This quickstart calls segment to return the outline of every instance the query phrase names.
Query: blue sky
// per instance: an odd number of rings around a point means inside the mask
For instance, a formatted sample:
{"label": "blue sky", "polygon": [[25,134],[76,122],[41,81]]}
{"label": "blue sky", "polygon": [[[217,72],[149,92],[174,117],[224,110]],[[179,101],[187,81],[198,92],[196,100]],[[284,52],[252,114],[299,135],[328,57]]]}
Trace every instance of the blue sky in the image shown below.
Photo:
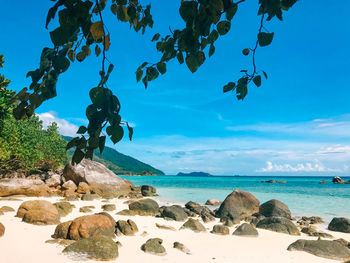
{"label": "blue sky", "polygon": [[[134,72],[143,61],[155,62],[160,56],[150,40],[155,33],[167,34],[170,26],[174,29],[183,25],[178,14],[179,0],[155,0],[151,2],[155,26],[144,35],[136,33],[125,24],[118,22],[115,17],[108,15],[106,21],[111,32],[111,48],[107,56],[115,64],[115,70],[111,76],[108,85],[121,101],[123,118],[135,125],[134,141],[130,142],[126,138],[114,148],[172,174],[182,171],[206,171],[214,174],[281,175],[349,175],[350,145],[349,73],[350,67],[350,25],[348,17],[350,1],[338,0],[331,4],[327,0],[311,1],[300,1],[285,15],[283,23],[274,19],[265,24],[269,31],[276,33],[271,46],[259,49],[257,55],[258,68],[266,71],[270,77],[260,88],[250,87],[247,98],[239,103],[232,94],[222,94],[222,85],[238,78],[240,69],[251,67],[251,58],[242,56],[241,50],[254,44],[259,23],[257,15],[257,0],[249,0],[241,5],[234,19],[230,33],[217,41],[215,54],[194,75],[184,66],[172,61],[168,65],[168,73],[150,84],[146,91],[142,84],[136,84]],[[42,47],[51,46],[48,32],[44,27],[46,14],[53,2],[47,0],[27,1],[17,1],[3,0],[2,4],[0,50],[5,55],[6,63],[2,72],[12,81],[11,88],[17,90],[29,85],[29,79],[24,78],[27,72],[37,67]],[[89,102],[88,91],[98,83],[100,60],[91,56],[83,63],[74,63],[58,82],[58,96],[40,107],[37,112],[46,123],[53,120],[58,122],[64,135],[73,135],[77,126],[86,123],[84,112]],[[54,23],[48,30],[54,30]]]}

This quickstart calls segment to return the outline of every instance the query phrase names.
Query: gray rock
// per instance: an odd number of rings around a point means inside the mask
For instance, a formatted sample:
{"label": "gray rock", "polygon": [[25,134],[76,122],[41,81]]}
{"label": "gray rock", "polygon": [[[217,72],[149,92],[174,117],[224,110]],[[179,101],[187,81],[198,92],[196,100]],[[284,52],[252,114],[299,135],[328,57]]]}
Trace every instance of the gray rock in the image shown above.
{"label": "gray rock", "polygon": [[214,199],[208,199],[205,204],[206,205],[217,206],[221,205],[222,202],[218,200]]}
{"label": "gray rock", "polygon": [[214,225],[212,230],[211,233],[216,234],[224,235],[228,235],[229,233],[229,228],[226,226],[218,224],[219,225]]}
{"label": "gray rock", "polygon": [[84,194],[81,196],[81,200],[86,201],[91,201],[102,198],[98,195],[96,194]]}
{"label": "gray rock", "polygon": [[215,217],[211,215],[212,214],[206,212],[202,212],[201,217],[204,223],[206,223],[210,222],[215,221]]}
{"label": "gray rock", "polygon": [[252,237],[256,237],[258,236],[258,232],[255,227],[252,224],[244,223],[238,227],[233,233],[233,235],[241,236]]}
{"label": "gray rock", "polygon": [[310,236],[320,237],[325,238],[334,238],[333,236],[327,233],[321,232],[322,231],[318,231],[313,227],[305,227],[301,229],[301,232],[306,234]]}
{"label": "gray rock", "polygon": [[153,238],[148,240],[147,239],[146,243],[141,246],[141,250],[147,253],[149,253],[157,255],[164,255],[166,254],[166,250],[165,249],[162,245],[163,240],[159,238]]}
{"label": "gray rock", "polygon": [[191,210],[192,209],[196,207],[200,207],[201,205],[198,203],[191,201],[190,201],[186,203],[185,206],[186,208]]}
{"label": "gray rock", "polygon": [[58,239],[69,239],[69,229],[72,222],[73,221],[69,221],[61,223],[56,226],[55,231],[54,233],[53,238]]}
{"label": "gray rock", "polygon": [[228,195],[217,211],[216,216],[221,219],[226,217],[234,221],[238,219],[243,219],[246,217],[258,212],[259,210],[259,202],[252,194],[237,189]]}
{"label": "gray rock", "polygon": [[53,174],[52,176],[45,181],[46,185],[50,187],[56,187],[60,185],[61,183],[61,176],[58,174]]}
{"label": "gray rock", "polygon": [[276,232],[284,233],[292,235],[300,235],[300,233],[298,229],[293,223],[293,222],[286,218],[282,217],[268,217],[259,221],[256,227],[259,228],[270,230]]}
{"label": "gray rock", "polygon": [[300,239],[290,245],[286,250],[293,251],[304,251],[320,257],[337,260],[346,260],[350,259],[350,250],[346,247],[340,243],[336,241],[322,240],[306,240]]}
{"label": "gray rock", "polygon": [[195,232],[206,232],[206,230],[204,226],[198,221],[200,220],[194,220],[196,219],[189,218],[181,227],[180,229],[190,229]]}
{"label": "gray rock", "polygon": [[90,160],[84,159],[78,164],[73,167],[69,162],[65,167],[63,172],[63,176],[66,181],[71,180],[77,185],[81,182],[85,182],[90,186],[91,191],[101,196],[110,195],[117,197],[121,195],[127,195],[132,191],[133,185],[128,181],[121,178],[116,175],[102,164]]}
{"label": "gray rock", "polygon": [[244,220],[249,223],[255,226],[256,226],[259,221],[265,218],[265,216],[259,214],[259,215],[250,216],[245,218]]}
{"label": "gray rock", "polygon": [[350,233],[350,219],[342,217],[337,217],[339,218],[334,217],[330,223],[329,222],[328,228],[329,230],[346,233]]}
{"label": "gray rock", "polygon": [[112,260],[118,258],[118,245],[109,237],[101,235],[94,235],[94,236],[77,241],[70,245],[66,247],[63,251],[64,254],[66,254],[83,259],[86,258],[94,260]]}
{"label": "gray rock", "polygon": [[86,206],[84,206],[80,208],[79,211],[79,212],[84,213],[91,213],[94,211],[90,208],[92,207]]}
{"label": "gray rock", "polygon": [[63,201],[62,202],[58,202],[53,204],[56,208],[57,209],[60,216],[63,217],[67,215],[72,212],[72,210],[75,206],[69,203],[70,202]]}
{"label": "gray rock", "polygon": [[158,195],[156,193],[156,188],[152,186],[148,185],[142,185],[141,188],[141,192],[142,196],[154,196]]}
{"label": "gray rock", "polygon": [[127,236],[131,236],[135,234],[138,230],[137,225],[130,219],[126,221],[122,220],[117,221],[116,228],[120,230],[121,233]]}
{"label": "gray rock", "polygon": [[288,219],[291,219],[291,213],[287,205],[278,200],[272,199],[262,204],[259,209],[259,213],[265,216],[266,217],[270,217],[274,216],[279,217],[284,217]]}
{"label": "gray rock", "polygon": [[171,205],[173,206],[165,207],[163,208],[161,212],[161,216],[165,218],[170,218],[176,221],[183,221],[187,219],[188,217],[188,216],[182,207],[177,205]]}
{"label": "gray rock", "polygon": [[114,211],[116,209],[116,205],[114,204],[105,204],[104,206],[103,204],[101,208],[105,211]]}
{"label": "gray rock", "polygon": [[165,225],[161,225],[157,223],[156,222],[156,227],[160,228],[158,229],[163,229],[167,230],[176,231],[176,229],[174,227]]}
{"label": "gray rock", "polygon": [[159,206],[157,202],[151,199],[141,199],[143,200],[136,201],[129,204],[129,210],[132,210],[141,215],[151,215],[153,216],[158,213],[159,209]]}
{"label": "gray rock", "polygon": [[174,242],[173,247],[174,248],[175,248],[183,252],[183,253],[190,254],[191,254],[189,249],[183,244],[179,242]]}

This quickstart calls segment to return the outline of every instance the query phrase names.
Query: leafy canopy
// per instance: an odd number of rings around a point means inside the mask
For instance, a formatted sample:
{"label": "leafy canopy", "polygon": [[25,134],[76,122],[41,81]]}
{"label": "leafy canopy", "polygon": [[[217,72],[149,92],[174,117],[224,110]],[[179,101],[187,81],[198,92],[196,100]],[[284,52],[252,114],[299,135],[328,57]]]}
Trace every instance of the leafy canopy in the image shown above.
{"label": "leafy canopy", "polygon": [[[29,87],[21,90],[15,97],[20,101],[13,111],[16,119],[26,119],[34,114],[34,110],[40,106],[43,102],[57,96],[56,85],[60,75],[69,69],[71,63],[84,61],[94,51],[96,56],[102,56],[101,68],[99,72],[101,80],[89,93],[92,104],[87,106],[86,115],[89,121],[88,126],[81,126],[78,131],[79,136],[72,139],[67,145],[67,149],[75,148],[72,163],[78,163],[84,158],[92,158],[95,149],[99,149],[102,154],[107,136],[115,143],[119,142],[124,136],[123,125],[128,128],[130,141],[134,130],[120,117],[120,103],[118,99],[106,85],[109,77],[114,68],[107,58],[106,53],[111,47],[111,34],[103,20],[103,14],[109,10],[116,16],[118,20],[127,23],[134,30],[144,33],[147,27],[153,27],[154,22],[151,13],[151,5],[144,5],[138,0],[53,0],[54,5],[48,12],[46,23],[46,29],[53,18],[58,17],[59,26],[50,32],[52,47],[45,47],[41,53],[39,68],[28,72],[27,77],[31,77],[32,81]],[[146,89],[149,83],[167,72],[167,63],[175,58],[181,64],[185,64],[193,74],[206,60],[206,52],[209,57],[215,55],[215,44],[217,40],[231,31],[231,22],[238,13],[239,6],[247,0],[234,1],[230,0],[181,0],[179,14],[186,25],[183,29],[170,30],[170,34],[162,37],[158,32],[152,39],[161,55],[160,61],[154,63],[146,62],[139,66],[135,72],[137,82],[142,81]],[[262,75],[267,79],[266,72],[257,70],[255,56],[258,47],[268,46],[273,40],[274,34],[266,30],[264,23],[275,17],[282,21],[283,12],[289,10],[298,0],[258,0],[259,8],[258,14],[261,18],[255,46],[251,48],[246,48],[242,50],[243,55],[252,57],[253,70],[249,71],[245,69],[241,70],[242,76],[236,81],[231,81],[223,87],[223,92],[234,92],[238,100],[243,100],[248,92],[248,85],[252,82],[259,88],[262,83]]]}

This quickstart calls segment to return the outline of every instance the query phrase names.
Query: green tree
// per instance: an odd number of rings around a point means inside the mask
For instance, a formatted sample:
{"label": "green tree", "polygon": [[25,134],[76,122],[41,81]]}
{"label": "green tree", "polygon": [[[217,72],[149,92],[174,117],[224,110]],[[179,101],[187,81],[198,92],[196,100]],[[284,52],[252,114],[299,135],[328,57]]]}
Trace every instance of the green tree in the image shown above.
{"label": "green tree", "polygon": [[[12,114],[15,100],[13,99],[16,93],[7,88],[10,81],[5,79],[1,74],[0,79],[0,125],[0,172],[1,174],[13,171],[20,171],[26,173],[33,172],[39,170],[43,171],[54,170],[63,165],[68,161],[68,155],[65,149],[66,143],[58,132],[58,128],[56,123],[51,123],[47,129],[43,129],[42,123],[37,116],[34,115],[22,121],[15,119]],[[1,60],[3,66],[3,56],[0,56]]]}
{"label": "green tree", "polygon": [[[151,5],[142,5],[141,0],[53,0],[54,5],[48,12],[46,23],[46,29],[51,21],[58,14],[59,26],[50,32],[53,47],[45,47],[41,55],[39,68],[28,72],[27,77],[31,77],[32,82],[29,88],[25,88],[18,93],[16,97],[20,102],[14,110],[14,116],[18,119],[24,119],[33,115],[35,110],[45,101],[56,96],[56,85],[59,75],[66,71],[75,60],[82,62],[91,54],[93,49],[96,56],[102,55],[102,63],[99,72],[101,79],[97,86],[91,89],[89,94],[92,102],[86,109],[86,113],[89,123],[87,127],[81,126],[78,131],[79,136],[71,140],[67,146],[67,150],[75,146],[75,151],[72,159],[73,163],[78,163],[84,158],[92,159],[95,148],[103,151],[106,139],[105,132],[114,143],[120,142],[124,134],[123,125],[128,127],[130,141],[133,133],[132,128],[119,116],[120,104],[118,99],[106,85],[113,68],[106,56],[111,44],[111,35],[103,19],[104,14],[109,10],[116,16],[118,20],[129,24],[132,29],[144,33],[147,27],[153,27],[154,22],[151,13]],[[162,37],[158,32],[152,39],[156,44],[156,48],[162,55],[158,62],[144,62],[135,72],[137,82],[142,81],[146,89],[151,81],[166,73],[168,62],[176,58],[180,64],[185,64],[193,74],[206,61],[206,53],[210,56],[214,55],[216,41],[231,30],[231,21],[237,15],[239,8],[246,0],[181,0],[179,13],[185,24],[183,29],[170,30],[170,34]],[[291,8],[298,0],[257,0],[259,5],[258,17],[261,16],[256,43],[250,48],[246,48],[242,50],[243,55],[252,57],[252,71],[243,69],[237,81],[231,81],[223,87],[223,92],[235,92],[237,100],[243,100],[248,92],[248,86],[252,83],[259,87],[262,81],[262,75],[267,79],[267,74],[263,71],[257,71],[255,56],[258,47],[268,46],[272,41],[275,34],[266,31],[264,23],[275,17],[282,21],[283,13]]]}

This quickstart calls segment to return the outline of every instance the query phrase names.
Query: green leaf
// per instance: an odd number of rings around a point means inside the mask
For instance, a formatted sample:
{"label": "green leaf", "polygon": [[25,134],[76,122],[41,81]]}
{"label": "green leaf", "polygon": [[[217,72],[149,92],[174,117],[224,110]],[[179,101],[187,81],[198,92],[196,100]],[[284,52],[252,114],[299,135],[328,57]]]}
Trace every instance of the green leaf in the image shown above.
{"label": "green leaf", "polygon": [[100,55],[101,51],[100,47],[97,45],[95,47],[95,55],[98,57]]}
{"label": "green leaf", "polygon": [[235,86],[235,83],[233,82],[229,82],[228,84],[223,87],[223,92],[225,93],[229,91],[234,90]]}
{"label": "green leaf", "polygon": [[208,42],[211,43],[213,43],[217,40],[219,35],[217,31],[215,30],[214,30],[209,34],[208,38]]}
{"label": "green leaf", "polygon": [[66,150],[68,150],[77,145],[78,141],[79,141],[79,137],[74,137],[76,138],[70,139],[72,140],[68,142],[66,146]]}
{"label": "green leaf", "polygon": [[167,69],[166,68],[166,64],[163,62],[159,62],[158,64],[157,62],[157,66],[156,64],[158,70],[162,75],[165,74]]}
{"label": "green leaf", "polygon": [[238,8],[236,4],[233,5],[233,6],[229,8],[226,12],[226,19],[228,20],[232,20],[237,11]]}
{"label": "green leaf", "polygon": [[99,137],[99,148],[101,155],[103,151],[105,146],[106,136],[103,136]]}
{"label": "green leaf", "polygon": [[53,44],[57,47],[57,46],[61,46],[67,43],[76,39],[77,37],[78,27],[70,24],[66,24],[64,25],[63,25],[50,32],[50,37]]}
{"label": "green leaf", "polygon": [[266,79],[268,79],[268,76],[266,72],[264,71],[262,71],[262,72]]}
{"label": "green leaf", "polygon": [[268,45],[272,42],[274,35],[274,33],[270,33],[260,32],[258,35],[258,42],[261,47],[267,46]]}
{"label": "green leaf", "polygon": [[70,65],[70,61],[64,56],[58,56],[54,58],[53,65],[56,71],[60,72],[64,72],[68,69]]}
{"label": "green leaf", "polygon": [[186,56],[186,64],[188,68],[189,68],[192,73],[196,72],[199,66],[198,65],[196,57],[192,54],[190,52],[190,54]]}
{"label": "green leaf", "polygon": [[212,43],[210,46],[209,53],[209,57],[211,57],[215,52],[215,47]]}
{"label": "green leaf", "polygon": [[101,21],[97,21],[99,22],[92,23],[90,29],[90,33],[91,31],[92,36],[95,40],[99,40],[100,39],[104,36],[105,36],[104,28],[103,27],[103,22]]}
{"label": "green leaf", "polygon": [[121,126],[117,125],[118,126],[113,126],[111,129],[111,139],[114,144],[115,144],[121,140],[123,138],[124,132],[123,128]]}
{"label": "green leaf", "polygon": [[193,21],[196,15],[197,11],[197,4],[199,4],[195,1],[183,1],[180,7],[179,11],[182,18],[185,22],[189,22]]}
{"label": "green leaf", "polygon": [[253,80],[254,84],[258,87],[262,86],[261,85],[261,77],[262,76],[258,75],[254,77]]}
{"label": "green leaf", "polygon": [[79,134],[83,134],[87,132],[87,128],[84,126],[80,126],[77,132]]}
{"label": "green leaf", "polygon": [[217,24],[217,30],[220,35],[224,35],[229,32],[231,26],[231,22],[229,21],[222,21]]}
{"label": "green leaf", "polygon": [[72,158],[72,163],[73,165],[78,164],[79,164],[84,157],[85,156],[84,152],[83,152],[78,148],[76,148]]}
{"label": "green leaf", "polygon": [[157,41],[159,39],[160,35],[161,34],[157,33],[153,36],[152,41]]}
{"label": "green leaf", "polygon": [[247,56],[248,54],[249,56],[250,50],[247,48],[246,48],[242,50],[243,55]]}
{"label": "green leaf", "polygon": [[177,54],[177,58],[179,63],[182,64],[184,63],[184,59],[183,55],[181,51],[180,50]]}
{"label": "green leaf", "polygon": [[129,125],[128,121],[127,124],[126,122],[129,133],[129,137],[130,141],[132,141],[133,133],[133,128],[129,126]]}
{"label": "green leaf", "polygon": [[136,74],[136,79],[138,83],[141,79],[143,75],[143,70],[140,68],[138,68],[135,74]]}

